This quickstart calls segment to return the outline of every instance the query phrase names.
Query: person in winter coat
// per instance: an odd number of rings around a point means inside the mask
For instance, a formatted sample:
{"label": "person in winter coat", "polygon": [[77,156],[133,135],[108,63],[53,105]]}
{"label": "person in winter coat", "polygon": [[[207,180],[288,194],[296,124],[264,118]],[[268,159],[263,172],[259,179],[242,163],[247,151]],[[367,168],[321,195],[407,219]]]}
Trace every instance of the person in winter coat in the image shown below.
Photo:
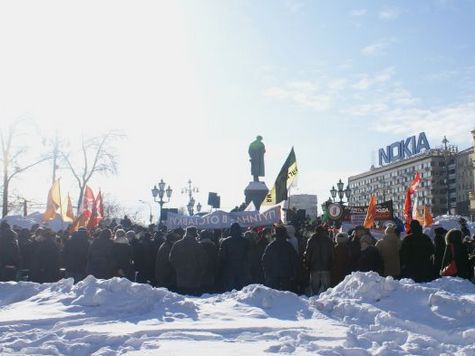
{"label": "person in winter coat", "polygon": [[349,243],[350,255],[350,263],[351,271],[355,271],[359,268],[357,267],[359,258],[361,251],[360,238],[365,234],[367,230],[362,226],[358,225],[360,226],[356,226],[351,235]]}
{"label": "person in winter coat", "polygon": [[169,232],[165,237],[165,240],[158,249],[155,261],[155,279],[158,287],[162,287],[166,288],[171,291],[176,291],[176,276],[175,271],[172,265],[169,260],[169,256],[173,245],[177,239],[177,234],[173,232]]}
{"label": "person in winter coat", "polygon": [[363,272],[373,271],[382,274],[383,270],[383,262],[381,257],[376,247],[372,245],[373,240],[370,235],[364,234],[360,239],[361,252],[357,264],[357,270]]}
{"label": "person in winter coat", "polygon": [[399,253],[401,242],[399,237],[396,233],[394,225],[389,225],[385,231],[384,236],[381,240],[377,241],[376,246],[381,257],[384,265],[383,276],[391,276],[394,278],[400,278],[400,260]]}
{"label": "person in winter coat", "polygon": [[20,268],[20,253],[17,240],[17,233],[10,229],[10,226],[6,223],[2,223],[0,226],[0,281],[15,281],[16,279],[17,270]]}
{"label": "person in winter coat", "polygon": [[323,292],[331,286],[331,272],[334,258],[333,243],[324,227],[319,226],[316,230],[316,233],[311,236],[307,243],[306,251],[304,255],[306,267],[310,272],[310,286],[313,295]]}
{"label": "person in winter coat", "polygon": [[201,291],[204,293],[211,293],[215,292],[216,288],[216,279],[218,264],[218,249],[212,240],[213,232],[209,230],[202,230],[199,235],[199,242],[202,246],[205,253],[205,267],[203,275],[201,281]]}
{"label": "person in winter coat", "polygon": [[339,232],[335,237],[336,243],[334,247],[334,259],[332,267],[331,276],[331,286],[333,287],[337,285],[351,272],[350,267],[350,262],[349,239],[348,234],[343,232]]}
{"label": "person in winter coat", "polygon": [[109,279],[113,277],[115,272],[115,259],[113,253],[113,248],[112,233],[110,229],[105,229],[100,232],[99,236],[95,239],[89,247],[88,254],[88,261],[86,270],[87,274],[90,274],[99,279]]}
{"label": "person in winter coat", "polygon": [[133,261],[132,257],[133,257],[132,249],[127,238],[126,233],[123,229],[117,229],[113,241],[112,252],[114,259],[115,272],[114,276],[126,278],[134,282],[134,274]]}
{"label": "person in winter coat", "polygon": [[31,237],[30,231],[27,229],[22,229],[18,234],[18,243],[21,261],[21,268],[25,270],[29,270],[31,266],[31,262],[33,251],[33,241]]}
{"label": "person in winter coat", "polygon": [[296,236],[296,231],[294,226],[292,225],[285,225],[286,230],[287,232],[287,236],[288,236],[287,240],[293,247],[297,254],[298,254],[299,250],[298,240]]}
{"label": "person in winter coat", "polygon": [[75,284],[86,277],[87,255],[88,257],[89,242],[86,229],[80,228],[78,231],[73,233],[70,239],[66,240],[62,253],[65,269],[65,277],[74,279]]}
{"label": "person in winter coat", "polygon": [[59,280],[60,256],[60,252],[58,246],[55,241],[54,235],[52,232],[39,228],[35,231],[35,239],[31,264],[30,279],[34,282],[42,283],[51,282],[55,282]]}
{"label": "person in winter coat", "polygon": [[[454,259],[457,269],[457,273],[452,277],[458,277],[467,279],[471,279],[473,276],[473,271],[471,270],[467,252],[465,248],[462,243],[462,232],[456,229],[452,229],[447,232],[445,237],[446,243],[446,248],[442,262],[441,270],[446,266]],[[453,248],[454,253],[455,254],[451,253]]]}
{"label": "person in winter coat", "polygon": [[135,268],[137,272],[136,282],[141,283],[149,283],[153,285],[156,284],[155,279],[154,271],[156,254],[157,254],[156,245],[152,239],[152,235],[148,232],[141,232],[140,237],[137,241],[133,246],[133,257]]}
{"label": "person in winter coat", "polygon": [[222,267],[222,275],[224,288],[227,292],[234,289],[239,290],[243,287],[248,284],[249,277],[248,274],[248,250],[249,248],[247,240],[243,238],[240,225],[237,223],[232,223],[230,230],[230,236],[221,241],[219,252],[220,263]]}
{"label": "person in winter coat", "polygon": [[262,257],[262,262],[265,278],[265,285],[274,289],[291,291],[292,281],[296,279],[297,273],[298,258],[297,253],[291,244],[287,241],[287,232],[285,226],[278,226],[275,231],[275,239],[266,248]]}
{"label": "person in winter coat", "polygon": [[411,233],[405,236],[401,244],[400,253],[401,278],[410,278],[417,282],[427,282],[433,279],[433,272],[432,257],[434,253],[434,247],[428,235],[423,234],[421,225],[417,220],[413,220],[410,225]]}
{"label": "person in winter coat", "polygon": [[440,278],[440,271],[442,264],[443,258],[445,253],[446,247],[445,237],[448,231],[442,227],[438,227],[434,229],[435,234],[434,239],[435,251],[433,261],[434,278]]}
{"label": "person in winter coat", "polygon": [[172,247],[170,252],[169,259],[176,272],[177,289],[180,293],[190,295],[199,295],[200,293],[201,280],[205,271],[206,265],[206,261],[205,252],[202,245],[197,240],[197,230],[195,226],[191,226],[186,229],[184,237],[176,242]]}

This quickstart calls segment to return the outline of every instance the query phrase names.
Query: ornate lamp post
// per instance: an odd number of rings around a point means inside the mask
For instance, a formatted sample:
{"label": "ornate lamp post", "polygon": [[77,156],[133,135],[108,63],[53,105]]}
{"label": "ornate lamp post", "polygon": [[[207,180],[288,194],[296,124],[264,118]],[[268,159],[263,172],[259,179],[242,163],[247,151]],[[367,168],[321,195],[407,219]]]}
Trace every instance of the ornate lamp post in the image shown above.
{"label": "ornate lamp post", "polygon": [[343,199],[345,196],[347,200],[349,203],[349,198],[351,194],[351,191],[348,185],[345,190],[344,188],[344,184],[340,178],[337,184],[336,184],[338,189],[335,189],[335,186],[332,186],[332,189],[330,190],[331,196],[334,203],[337,196],[338,194],[339,202],[342,206],[343,204]]}
{"label": "ornate lamp post", "polygon": [[[182,190],[182,194],[188,194],[189,198],[189,201],[187,205],[187,209],[190,216],[194,215],[194,208],[195,200],[193,197],[193,193],[198,193],[199,191],[198,187],[192,186],[192,183],[191,178],[188,182],[188,187],[183,188]],[[201,206],[200,204],[200,208],[201,210]]]}
{"label": "ornate lamp post", "polygon": [[[167,189],[165,189],[166,183],[165,183],[162,178],[158,184],[158,189],[156,185],[155,184],[153,190],[152,188],[152,193],[154,200],[154,201],[158,203],[160,207],[160,213],[159,224],[161,224],[162,220],[162,215],[163,205],[169,202],[173,191],[171,187],[169,185]],[[168,200],[164,201],[163,199],[166,194]],[[159,198],[157,201],[157,197]]]}

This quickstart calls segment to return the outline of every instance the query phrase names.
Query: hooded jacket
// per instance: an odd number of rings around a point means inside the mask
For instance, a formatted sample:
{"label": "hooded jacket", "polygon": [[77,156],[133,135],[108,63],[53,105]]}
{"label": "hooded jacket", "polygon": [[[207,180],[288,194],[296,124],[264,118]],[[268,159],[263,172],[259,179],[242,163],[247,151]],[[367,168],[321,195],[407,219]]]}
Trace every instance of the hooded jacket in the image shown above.
{"label": "hooded jacket", "polygon": [[400,238],[396,235],[394,227],[387,227],[385,231],[384,237],[375,244],[383,261],[384,268],[383,272],[383,276],[389,276],[396,277],[400,276],[400,261],[399,252],[401,243]]}

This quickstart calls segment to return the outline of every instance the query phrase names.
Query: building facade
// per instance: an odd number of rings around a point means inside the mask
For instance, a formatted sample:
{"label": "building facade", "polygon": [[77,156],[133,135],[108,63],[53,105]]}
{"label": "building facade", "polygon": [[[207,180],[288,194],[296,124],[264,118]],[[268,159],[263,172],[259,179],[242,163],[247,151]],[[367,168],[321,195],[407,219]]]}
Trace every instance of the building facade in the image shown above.
{"label": "building facade", "polygon": [[301,209],[305,210],[307,216],[314,220],[317,216],[317,210],[318,202],[317,195],[305,194],[297,194],[295,195],[291,195],[284,205],[284,208],[289,208],[290,204],[290,210],[294,208],[298,210]]}
{"label": "building facade", "polygon": [[[393,199],[394,215],[402,217],[406,191],[410,183],[414,178],[417,171],[421,177],[421,182],[415,195],[417,206],[421,208],[425,205],[429,207],[434,216],[450,213],[470,216],[471,210],[475,208],[474,189],[475,184],[474,171],[474,159],[473,147],[459,152],[455,146],[448,146],[446,140],[443,148],[430,149],[418,154],[377,168],[373,167],[368,171],[348,178],[348,183],[351,190],[350,205],[368,205],[370,193],[375,193],[378,203]],[[475,130],[471,133],[475,135]]]}

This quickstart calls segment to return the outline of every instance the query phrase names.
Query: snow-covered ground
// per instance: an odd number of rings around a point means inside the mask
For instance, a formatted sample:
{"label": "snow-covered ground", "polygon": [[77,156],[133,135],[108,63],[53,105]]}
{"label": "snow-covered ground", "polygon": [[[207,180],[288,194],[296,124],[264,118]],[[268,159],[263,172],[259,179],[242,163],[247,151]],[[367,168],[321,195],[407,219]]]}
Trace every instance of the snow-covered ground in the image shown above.
{"label": "snow-covered ground", "polygon": [[28,282],[12,283],[0,283],[0,354],[20,354],[113,355],[126,353],[132,355],[253,355],[279,353],[285,354],[314,355],[418,354],[433,355],[441,353],[475,355],[475,285],[462,279],[445,278],[426,284],[415,284],[409,280],[397,281],[370,273],[353,273],[336,287],[315,298],[300,297],[288,292],[280,292],[258,285],[251,285],[240,291],[197,298],[184,296],[117,278],[105,281],[90,277],[74,286],[71,280],[63,280],[57,283],[40,285]]}

